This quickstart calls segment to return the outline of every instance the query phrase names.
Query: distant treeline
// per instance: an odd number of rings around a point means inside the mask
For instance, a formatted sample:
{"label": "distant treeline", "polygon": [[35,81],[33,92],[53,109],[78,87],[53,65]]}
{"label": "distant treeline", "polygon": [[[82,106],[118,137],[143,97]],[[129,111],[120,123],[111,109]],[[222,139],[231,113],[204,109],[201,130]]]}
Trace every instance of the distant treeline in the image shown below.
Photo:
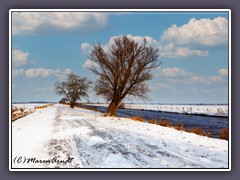
{"label": "distant treeline", "polygon": [[44,103],[48,104],[57,103],[55,102],[41,101],[30,101],[28,102],[12,102],[12,104],[36,104],[40,103],[40,104]]}

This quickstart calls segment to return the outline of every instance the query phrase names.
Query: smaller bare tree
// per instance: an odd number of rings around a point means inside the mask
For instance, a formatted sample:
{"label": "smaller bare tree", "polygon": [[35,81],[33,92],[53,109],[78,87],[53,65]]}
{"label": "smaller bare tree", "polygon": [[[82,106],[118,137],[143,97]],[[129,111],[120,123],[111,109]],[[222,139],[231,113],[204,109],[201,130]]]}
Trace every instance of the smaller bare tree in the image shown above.
{"label": "smaller bare tree", "polygon": [[67,99],[68,102],[70,102],[70,107],[73,108],[77,100],[81,100],[81,98],[88,97],[88,96],[87,92],[90,87],[91,81],[90,81],[85,77],[81,77],[73,73],[72,73],[68,74],[68,75],[66,83],[65,81],[57,82],[55,85],[55,89],[57,94],[62,95],[64,95],[64,98]]}

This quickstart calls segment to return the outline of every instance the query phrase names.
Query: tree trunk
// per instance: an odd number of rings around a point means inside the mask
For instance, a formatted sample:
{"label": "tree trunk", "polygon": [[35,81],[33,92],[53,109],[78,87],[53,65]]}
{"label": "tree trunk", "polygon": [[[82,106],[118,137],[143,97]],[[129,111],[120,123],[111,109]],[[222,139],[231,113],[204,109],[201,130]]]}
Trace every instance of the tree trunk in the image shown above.
{"label": "tree trunk", "polygon": [[112,101],[108,107],[108,109],[106,115],[109,116],[116,116],[116,112],[119,104],[121,102],[119,101]]}
{"label": "tree trunk", "polygon": [[73,108],[74,108],[74,104],[76,104],[74,102],[70,102],[70,107]]}

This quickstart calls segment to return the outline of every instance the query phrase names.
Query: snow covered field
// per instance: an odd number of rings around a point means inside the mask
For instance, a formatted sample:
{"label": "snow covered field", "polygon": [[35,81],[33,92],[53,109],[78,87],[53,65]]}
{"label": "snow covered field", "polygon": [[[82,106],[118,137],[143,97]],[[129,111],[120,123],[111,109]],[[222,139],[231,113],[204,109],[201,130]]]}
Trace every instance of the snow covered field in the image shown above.
{"label": "snow covered field", "polygon": [[79,108],[72,109],[67,106],[57,104],[43,109],[38,109],[35,112],[12,123],[12,168],[228,168],[228,141],[200,136],[190,133],[179,131],[174,129],[146,123],[136,122],[126,118],[102,117],[102,114],[92,111]]}
{"label": "snow covered field", "polygon": [[[159,104],[125,104],[125,108],[131,109],[146,110],[162,111],[167,112],[181,113],[194,114],[212,115],[217,116],[228,116],[228,105],[177,105]],[[108,106],[108,104],[91,104],[89,105],[98,106]]]}
{"label": "snow covered field", "polygon": [[11,105],[19,108],[33,109],[37,106],[41,106],[49,104],[47,103],[14,103]]}

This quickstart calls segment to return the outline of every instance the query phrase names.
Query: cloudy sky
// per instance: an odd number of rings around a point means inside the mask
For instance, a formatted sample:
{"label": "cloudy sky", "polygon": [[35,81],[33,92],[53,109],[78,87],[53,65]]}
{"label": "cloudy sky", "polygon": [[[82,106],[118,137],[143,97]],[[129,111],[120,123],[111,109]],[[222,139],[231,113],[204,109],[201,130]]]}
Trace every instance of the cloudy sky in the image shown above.
{"label": "cloudy sky", "polygon": [[[69,72],[73,72],[81,76],[85,76],[94,81],[97,77],[86,68],[93,63],[88,59],[93,43],[100,43],[106,48],[113,43],[114,38],[120,36],[125,35],[141,44],[143,38],[147,38],[148,44],[159,49],[161,65],[152,71],[153,75],[153,79],[148,83],[151,90],[149,94],[150,100],[145,102],[158,103],[228,103],[228,12],[195,12],[190,12],[12,12],[12,60],[12,102],[42,101],[58,101],[62,98],[57,96],[54,91],[54,83],[58,81],[64,80]],[[90,91],[88,100],[95,102],[105,102],[102,98]],[[140,100],[129,98],[124,102],[142,102]]]}

